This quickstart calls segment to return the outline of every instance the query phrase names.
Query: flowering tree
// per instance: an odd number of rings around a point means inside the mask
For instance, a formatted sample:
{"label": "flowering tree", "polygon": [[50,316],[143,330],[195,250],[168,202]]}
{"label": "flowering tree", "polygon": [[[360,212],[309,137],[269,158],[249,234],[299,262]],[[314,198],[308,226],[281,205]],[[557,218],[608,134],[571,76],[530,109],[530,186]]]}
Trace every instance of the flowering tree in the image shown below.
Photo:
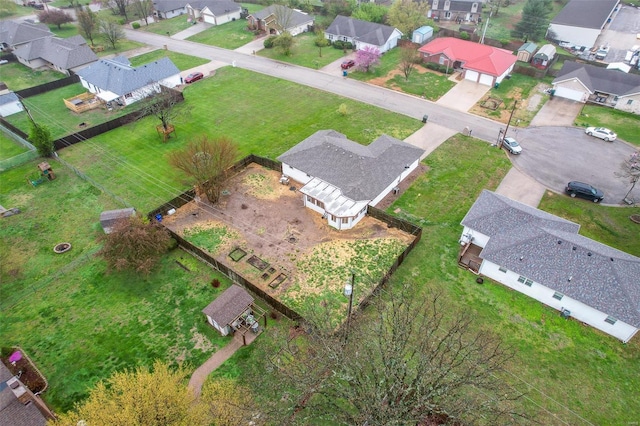
{"label": "flowering tree", "polygon": [[356,65],[359,70],[365,72],[369,72],[370,69],[379,63],[381,52],[377,48],[370,46],[366,46],[366,47],[356,52]]}
{"label": "flowering tree", "polygon": [[640,151],[637,151],[629,155],[629,157],[622,162],[619,173],[616,173],[617,176],[625,179],[629,179],[631,186],[629,190],[625,195],[624,200],[627,200],[627,198],[633,190],[635,186],[640,179]]}

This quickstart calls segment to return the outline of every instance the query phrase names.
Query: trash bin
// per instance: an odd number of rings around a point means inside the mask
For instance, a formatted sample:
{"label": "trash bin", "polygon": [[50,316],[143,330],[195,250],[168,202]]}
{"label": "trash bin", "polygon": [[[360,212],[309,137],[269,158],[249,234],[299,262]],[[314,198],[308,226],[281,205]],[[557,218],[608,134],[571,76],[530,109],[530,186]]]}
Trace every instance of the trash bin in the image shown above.
{"label": "trash bin", "polygon": [[348,72],[347,70],[343,70],[343,77],[347,77],[348,73]]}
{"label": "trash bin", "polygon": [[424,114],[426,115],[423,115],[422,120],[423,123],[427,123],[428,119],[428,115]]}
{"label": "trash bin", "polygon": [[497,88],[495,89],[499,88],[500,83],[496,82],[494,85],[494,88]]}

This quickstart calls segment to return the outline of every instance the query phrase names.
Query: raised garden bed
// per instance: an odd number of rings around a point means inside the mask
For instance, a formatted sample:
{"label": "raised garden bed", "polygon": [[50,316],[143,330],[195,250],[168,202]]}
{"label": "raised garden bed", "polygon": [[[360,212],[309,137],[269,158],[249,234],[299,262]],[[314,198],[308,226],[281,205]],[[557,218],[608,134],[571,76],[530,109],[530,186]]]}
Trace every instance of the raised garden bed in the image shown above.
{"label": "raised garden bed", "polygon": [[490,97],[486,99],[480,104],[483,108],[489,109],[493,111],[497,110],[500,105],[502,104],[502,100],[496,98],[492,98]]}
{"label": "raised garden bed", "polygon": [[254,255],[252,255],[247,261],[248,263],[257,269],[261,271],[265,270],[269,265],[270,264],[266,262]]}
{"label": "raised garden bed", "polygon": [[282,273],[275,278],[275,279],[269,283],[269,287],[273,288],[277,288],[287,277],[288,276]]}
{"label": "raised garden bed", "polygon": [[243,258],[247,253],[243,250],[241,248],[237,248],[233,250],[229,255],[233,261],[237,262]]}

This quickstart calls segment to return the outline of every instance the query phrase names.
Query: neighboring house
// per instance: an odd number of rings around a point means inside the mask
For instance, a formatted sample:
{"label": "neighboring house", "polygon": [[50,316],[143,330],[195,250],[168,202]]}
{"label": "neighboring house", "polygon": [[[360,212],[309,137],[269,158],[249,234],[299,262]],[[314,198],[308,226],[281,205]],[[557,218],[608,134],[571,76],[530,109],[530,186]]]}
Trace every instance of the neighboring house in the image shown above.
{"label": "neighboring house", "polygon": [[153,62],[133,68],[125,57],[119,56],[112,59],[103,59],[77,72],[83,86],[105,102],[115,102],[128,105],[156,93],[160,92],[162,86],[173,88],[181,83],[180,75],[178,69],[169,58],[165,57]]}
{"label": "neighboring house", "polygon": [[640,327],[640,258],[622,252],[578,234],[579,225],[489,191],[484,190],[461,222],[464,227],[461,238],[460,264],[562,312],[563,316],[570,316],[625,342],[631,340]]}
{"label": "neighboring house", "polygon": [[449,37],[438,38],[419,49],[424,61],[446,65],[456,69],[461,69],[465,79],[491,86],[502,81],[512,71],[517,58],[512,52],[491,46]]}
{"label": "neighboring house", "polygon": [[0,94],[0,117],[6,117],[24,110],[23,106],[18,97],[14,92],[8,92]]}
{"label": "neighboring house", "polygon": [[397,42],[404,35],[398,29],[389,26],[338,15],[331,24],[325,31],[325,37],[332,42],[337,41],[351,42],[354,46],[356,50],[361,50],[368,46],[376,48],[383,53],[397,46]]}
{"label": "neighboring house", "polygon": [[100,217],[100,223],[103,230],[105,234],[109,234],[113,232],[113,229],[116,224],[121,221],[130,218],[136,214],[135,208],[123,208],[125,209],[110,210],[101,212]]}
{"label": "neighboring house", "polygon": [[437,21],[440,20],[453,20],[457,22],[470,22],[468,21],[477,22],[481,15],[483,0],[429,0],[430,10],[427,16]]}
{"label": "neighboring house", "polygon": [[433,28],[429,26],[423,26],[413,31],[412,36],[412,42],[418,44],[423,44],[433,37]]}
{"label": "neighboring house", "polygon": [[271,34],[277,35],[285,31],[294,36],[304,32],[310,31],[313,26],[315,17],[295,9],[291,9],[282,5],[274,4],[247,16],[248,26],[251,30],[259,30]]}
{"label": "neighboring house", "polygon": [[53,419],[53,415],[40,398],[36,396],[15,376],[10,371],[1,361],[0,363],[0,425],[23,426],[45,426],[48,419]]}
{"label": "neighboring house", "polygon": [[263,316],[265,311],[254,305],[254,298],[243,288],[237,285],[232,285],[205,308],[202,311],[206,318],[208,323],[220,332],[224,337],[237,330],[249,328],[257,330],[259,318],[255,315],[257,311],[259,316]]}
{"label": "neighboring house", "polygon": [[44,67],[48,67],[68,75],[98,60],[98,57],[88,45],[85,39],[81,35],[78,35],[65,39],[54,37],[41,38],[24,44],[15,49],[13,52],[19,62],[33,69]]}
{"label": "neighboring house", "polygon": [[219,25],[240,19],[241,8],[240,4],[229,0],[193,0],[188,2],[185,7],[188,15],[192,20],[199,20],[214,25]]}
{"label": "neighboring house", "polygon": [[613,13],[619,6],[619,0],[570,0],[569,2],[550,23],[547,31],[546,38],[561,43],[566,43],[573,46],[589,49],[596,45],[596,41],[607,22],[609,22]]}
{"label": "neighboring house", "polygon": [[538,46],[534,43],[528,42],[522,45],[517,51],[517,60],[524,62],[530,62]]}
{"label": "neighboring house", "polygon": [[31,21],[16,22],[16,21],[6,20],[8,21],[0,21],[0,50],[14,50],[25,44],[37,40],[55,36],[46,25],[35,23]]}
{"label": "neighboring house", "polygon": [[403,180],[417,167],[424,150],[386,135],[382,135],[367,146],[351,141],[344,135],[333,130],[323,130],[315,133],[278,157],[282,164],[283,177],[295,180],[304,186],[299,190],[303,195],[303,202],[305,206],[321,214],[330,226],[340,230],[353,228],[366,214],[368,205],[375,206]]}
{"label": "neighboring house", "polygon": [[547,45],[543,45],[533,57],[531,61],[531,65],[535,67],[540,69],[544,69],[548,67],[556,54],[556,47],[550,44],[545,44]]}
{"label": "neighboring house", "polygon": [[186,6],[189,0],[153,0],[154,13],[154,17],[161,19],[168,19],[176,17],[187,13]]}
{"label": "neighboring house", "polygon": [[577,101],[594,103],[633,113],[640,114],[640,75],[630,74],[614,69],[608,69],[569,61],[565,61],[563,66],[558,75],[552,82],[555,95],[561,97]]}

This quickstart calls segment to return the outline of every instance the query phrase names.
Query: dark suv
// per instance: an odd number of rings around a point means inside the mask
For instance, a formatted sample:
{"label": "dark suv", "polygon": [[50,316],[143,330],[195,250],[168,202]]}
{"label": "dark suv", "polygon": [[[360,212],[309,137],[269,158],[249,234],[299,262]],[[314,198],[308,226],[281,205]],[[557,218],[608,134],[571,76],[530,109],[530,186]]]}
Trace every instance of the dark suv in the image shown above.
{"label": "dark suv", "polygon": [[602,201],[604,197],[603,192],[586,183],[572,181],[567,184],[565,191],[572,197],[579,197],[591,200],[596,203]]}

